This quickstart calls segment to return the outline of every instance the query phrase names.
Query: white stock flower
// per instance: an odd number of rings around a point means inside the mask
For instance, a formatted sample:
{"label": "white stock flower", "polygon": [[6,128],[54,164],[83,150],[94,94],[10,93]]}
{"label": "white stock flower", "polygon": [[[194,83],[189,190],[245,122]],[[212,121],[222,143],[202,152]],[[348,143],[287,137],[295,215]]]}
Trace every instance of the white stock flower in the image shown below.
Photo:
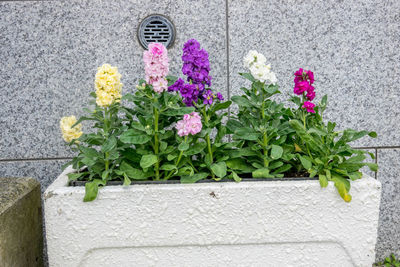
{"label": "white stock flower", "polygon": [[250,68],[253,64],[257,63],[261,64],[265,64],[266,63],[266,59],[264,55],[261,54],[254,50],[250,50],[243,60],[244,65],[246,68]]}
{"label": "white stock flower", "polygon": [[272,66],[259,63],[255,63],[250,67],[250,71],[253,77],[258,80],[262,82],[264,82],[268,80],[272,83],[276,83],[277,81],[276,74],[271,71],[271,67]]}

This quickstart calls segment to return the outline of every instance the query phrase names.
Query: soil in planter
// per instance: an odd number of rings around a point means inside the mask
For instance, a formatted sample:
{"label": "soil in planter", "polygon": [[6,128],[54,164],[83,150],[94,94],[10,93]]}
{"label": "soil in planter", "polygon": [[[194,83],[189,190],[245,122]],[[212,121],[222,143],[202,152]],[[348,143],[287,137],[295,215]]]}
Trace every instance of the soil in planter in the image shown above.
{"label": "soil in planter", "polygon": [[[252,173],[243,174],[239,174],[243,181],[284,181],[291,180],[289,181],[304,180],[318,180],[318,177],[310,178],[307,172],[297,173],[291,172],[285,174],[284,178],[252,178]],[[179,177],[174,177],[168,180],[153,181],[155,180],[132,181],[131,184],[173,184],[180,183]],[[84,186],[88,181],[86,180],[89,176],[79,177],[79,180],[69,181],[68,186]],[[230,182],[236,182],[232,179],[224,179],[217,181],[210,179],[204,179],[197,182],[197,183]],[[111,180],[113,181],[108,181],[106,185],[122,185],[124,181],[118,180]],[[81,170],[85,171],[86,169]]]}

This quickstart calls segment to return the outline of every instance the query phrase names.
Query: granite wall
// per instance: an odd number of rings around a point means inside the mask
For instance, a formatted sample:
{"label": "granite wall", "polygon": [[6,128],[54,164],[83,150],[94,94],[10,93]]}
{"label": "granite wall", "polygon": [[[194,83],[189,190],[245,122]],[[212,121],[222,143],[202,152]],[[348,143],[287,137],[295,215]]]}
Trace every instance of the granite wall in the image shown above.
{"label": "granite wall", "polygon": [[292,91],[292,74],[299,67],[312,69],[316,76],[316,89],[319,96],[326,93],[330,96],[327,117],[335,120],[343,127],[374,130],[380,135],[377,139],[364,138],[353,145],[375,152],[380,169],[375,176],[382,181],[383,189],[377,256],[381,258],[392,252],[400,254],[400,184],[398,176],[400,172],[400,125],[397,121],[400,113],[400,14],[400,0],[380,1],[367,0],[355,1],[332,0],[286,1],[271,0],[263,1],[230,0],[206,1],[152,1],[138,0],[0,1],[0,97],[2,101],[0,112],[0,176],[32,176],[38,178],[45,189],[60,172],[60,166],[73,155],[66,149],[60,135],[58,124],[62,116],[71,114],[80,115],[81,109],[87,103],[88,95],[93,89],[93,78],[97,67],[105,62],[118,66],[123,76],[124,92],[132,92],[139,78],[144,74],[141,56],[143,51],[136,37],[137,28],[141,20],[150,14],[158,13],[169,16],[177,28],[176,42],[169,52],[171,56],[171,73],[179,73],[181,46],[188,38],[196,38],[209,51],[215,88],[220,90],[228,97],[240,93],[239,89],[245,82],[236,72],[243,71],[242,58],[249,49],[255,49],[265,54],[277,75],[285,99]]}

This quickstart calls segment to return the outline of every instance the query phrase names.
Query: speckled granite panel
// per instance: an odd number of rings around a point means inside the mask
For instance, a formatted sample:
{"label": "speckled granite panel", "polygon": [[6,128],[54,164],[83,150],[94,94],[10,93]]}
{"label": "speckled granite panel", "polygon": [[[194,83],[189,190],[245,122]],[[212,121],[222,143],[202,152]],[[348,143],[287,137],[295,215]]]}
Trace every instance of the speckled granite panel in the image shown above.
{"label": "speckled granite panel", "polygon": [[142,57],[143,50],[136,37],[137,28],[142,19],[151,14],[157,13],[169,16],[177,28],[176,44],[169,50],[171,69],[170,74],[180,74],[181,64],[181,49],[184,42],[191,38],[196,38],[209,53],[214,87],[227,95],[225,1],[134,1],[126,0],[104,1],[72,0],[74,1],[58,1],[0,2],[0,58],[3,66],[0,75],[0,97],[2,101],[0,112],[0,124],[3,128],[0,132],[0,158],[60,157],[72,155],[65,148],[58,129],[59,120],[62,116],[73,114],[79,115],[82,107],[86,105],[89,93],[93,90],[93,81],[97,66],[106,62],[119,67],[125,92],[132,92],[139,78],[144,76]]}
{"label": "speckled granite panel", "polygon": [[378,151],[378,159],[379,169],[377,177],[382,182],[382,194],[380,212],[380,219],[378,231],[378,239],[376,247],[377,259],[381,260],[392,253],[394,253],[399,256],[400,254],[400,149],[382,149]]}
{"label": "speckled granite panel", "polygon": [[36,161],[24,161],[0,162],[0,177],[30,177],[34,178],[40,182],[42,186],[42,192],[58,177],[61,172],[61,166],[67,162],[67,160],[40,160]]}
{"label": "speckled granite panel", "polygon": [[400,9],[400,1],[376,1],[372,0],[352,1],[327,1],[313,0],[309,1],[249,0],[229,0],[230,81],[231,95],[240,94],[240,87],[247,83],[236,73],[245,71],[241,60],[248,50],[253,49],[263,53],[277,75],[283,94],[280,99],[288,99],[293,89],[293,73],[300,67],[314,70],[316,80],[317,102],[323,94],[329,94],[329,107],[326,118],[336,120],[342,128],[367,129],[377,131],[379,135],[378,139],[366,138],[354,143],[355,146],[375,146],[400,145],[400,125],[398,121],[400,114],[400,92],[399,88],[400,80],[400,17],[398,13]]}

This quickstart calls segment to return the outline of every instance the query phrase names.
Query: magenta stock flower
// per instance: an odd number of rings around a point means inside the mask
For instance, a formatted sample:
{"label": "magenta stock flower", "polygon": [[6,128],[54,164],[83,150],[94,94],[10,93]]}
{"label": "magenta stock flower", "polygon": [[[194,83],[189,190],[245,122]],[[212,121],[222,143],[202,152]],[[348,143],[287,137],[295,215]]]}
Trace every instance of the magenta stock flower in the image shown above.
{"label": "magenta stock flower", "polygon": [[143,55],[143,59],[145,67],[146,82],[153,86],[154,91],[160,93],[168,88],[167,84],[166,77],[169,71],[168,54],[167,50],[163,44],[159,43],[150,43],[147,51],[144,51]]}
{"label": "magenta stock flower", "polygon": [[312,85],[314,82],[314,75],[312,71],[310,70],[305,70],[301,68],[294,73],[295,76],[294,81],[295,85],[294,86],[294,93],[297,95],[303,95],[308,101],[305,102],[304,103],[302,107],[307,109],[308,112],[315,113],[314,109],[313,109],[315,105],[309,101],[312,101],[315,97],[316,93],[315,94],[315,89]]}
{"label": "magenta stock flower", "polygon": [[201,118],[199,114],[196,112],[192,112],[192,113],[184,115],[183,120],[178,121],[176,125],[176,129],[178,130],[178,135],[182,137],[182,136],[186,136],[190,134],[194,135],[200,132],[202,128]]}
{"label": "magenta stock flower", "polygon": [[315,105],[314,103],[313,105],[313,103],[309,101],[305,101],[302,107],[303,109],[304,107],[307,111],[307,112],[311,113],[315,113],[314,109]]}
{"label": "magenta stock flower", "polygon": [[304,92],[308,91],[310,86],[312,86],[306,81],[300,81],[296,83],[295,84],[294,89],[294,93],[298,95],[302,95]]}
{"label": "magenta stock flower", "polygon": [[312,86],[310,86],[307,91],[306,98],[311,101],[315,98],[315,94],[314,87]]}
{"label": "magenta stock flower", "polygon": [[308,81],[311,86],[314,82],[314,76],[313,72],[309,70],[305,70],[301,68],[294,73],[295,77],[294,80],[295,84],[302,81]]}

